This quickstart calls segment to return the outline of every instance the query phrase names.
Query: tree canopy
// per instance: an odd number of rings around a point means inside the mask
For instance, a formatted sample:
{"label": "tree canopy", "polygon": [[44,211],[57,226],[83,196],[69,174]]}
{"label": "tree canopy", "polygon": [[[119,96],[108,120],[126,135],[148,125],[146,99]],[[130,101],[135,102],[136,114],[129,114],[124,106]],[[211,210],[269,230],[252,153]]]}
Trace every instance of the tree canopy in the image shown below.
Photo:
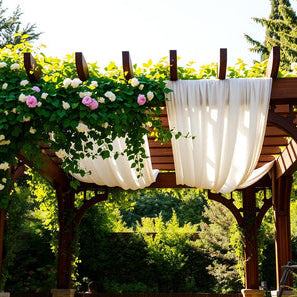
{"label": "tree canopy", "polygon": [[262,61],[267,59],[271,50],[273,46],[281,46],[281,66],[285,69],[290,69],[292,63],[297,61],[297,18],[296,13],[292,7],[289,0],[271,0],[271,12],[269,18],[267,19],[263,17],[261,18],[252,18],[255,22],[261,24],[266,30],[266,34],[265,39],[263,42],[255,40],[249,35],[245,33],[245,37],[249,43],[253,46],[249,51],[255,52],[260,54],[260,58]]}

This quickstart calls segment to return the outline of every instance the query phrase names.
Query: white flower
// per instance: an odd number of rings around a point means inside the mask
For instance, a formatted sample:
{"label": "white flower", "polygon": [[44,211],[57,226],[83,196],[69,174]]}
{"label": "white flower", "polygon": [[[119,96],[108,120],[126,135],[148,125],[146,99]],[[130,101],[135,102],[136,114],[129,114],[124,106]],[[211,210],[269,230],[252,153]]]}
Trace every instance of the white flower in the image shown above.
{"label": "white flower", "polygon": [[22,80],[20,83],[21,86],[25,86],[30,82],[27,80]]}
{"label": "white flower", "polygon": [[88,126],[80,122],[77,126],[76,128],[78,132],[87,132],[89,130]]}
{"label": "white flower", "polygon": [[8,170],[9,168],[9,164],[6,162],[0,164],[0,169],[3,170]]}
{"label": "white flower", "polygon": [[90,87],[94,87],[94,88],[98,87],[98,82],[96,81],[92,81],[90,85]]}
{"label": "white flower", "polygon": [[70,104],[64,101],[62,101],[62,105],[64,110],[68,110],[70,108]]}
{"label": "white flower", "polygon": [[5,115],[8,115],[8,111],[6,109],[4,112]]}
{"label": "white flower", "polygon": [[0,135],[0,141],[4,140],[5,138],[5,136],[4,135]]}
{"label": "white flower", "polygon": [[105,95],[109,100],[113,102],[114,101],[116,100],[116,95],[110,91],[109,91],[105,93]]}
{"label": "white flower", "polygon": [[83,82],[78,78],[76,78],[72,80],[71,85],[73,88],[77,88],[79,85],[80,84]]}
{"label": "white flower", "polygon": [[139,82],[137,78],[132,78],[131,80],[131,84],[133,87],[137,87],[139,84]]}
{"label": "white flower", "polygon": [[105,98],[101,97],[98,99],[99,104],[100,103],[105,103]]}
{"label": "white flower", "polygon": [[63,84],[64,88],[67,88],[72,82],[73,81],[69,78],[67,78],[63,80]]}
{"label": "white flower", "polygon": [[3,68],[7,66],[7,63],[4,62],[0,62],[0,68]]}
{"label": "white flower", "polygon": [[2,184],[0,184],[0,191],[4,189],[4,185]]}
{"label": "white flower", "polygon": [[55,154],[61,159],[65,159],[63,158],[67,157],[67,154],[65,150],[63,149],[61,149],[55,152]]}
{"label": "white flower", "polygon": [[80,92],[79,94],[80,98],[89,97],[93,96],[92,95],[92,92],[87,92],[89,91],[85,92]]}
{"label": "white flower", "polygon": [[143,90],[144,86],[142,83],[139,87],[139,90]]}
{"label": "white flower", "polygon": [[10,68],[12,70],[16,70],[20,69],[20,65],[17,63],[15,63],[11,65]]}
{"label": "white flower", "polygon": [[9,84],[5,83],[2,85],[2,89],[4,90],[7,89],[8,85]]}
{"label": "white flower", "polygon": [[23,119],[23,122],[28,122],[32,119],[30,117],[26,117],[24,115]]}
{"label": "white flower", "polygon": [[4,145],[8,145],[12,142],[9,140],[2,140],[4,141],[0,141],[0,146]]}
{"label": "white flower", "polygon": [[49,93],[42,93],[41,98],[45,100],[47,98],[48,94]]}
{"label": "white flower", "polygon": [[150,102],[154,97],[154,96],[153,92],[149,91],[147,94],[147,97]]}
{"label": "white flower", "polygon": [[42,106],[42,102],[38,102],[37,105],[37,107],[41,107]]}
{"label": "white flower", "polygon": [[109,126],[107,122],[103,123],[102,126],[103,128],[107,128]]}
{"label": "white flower", "polygon": [[19,99],[19,101],[25,103],[27,98],[27,96],[23,94],[20,94]]}
{"label": "white flower", "polygon": [[15,114],[17,113],[17,109],[15,108],[14,108],[10,111]]}
{"label": "white flower", "polygon": [[7,179],[6,178],[2,178],[2,182],[5,183],[7,182]]}
{"label": "white flower", "polygon": [[32,127],[31,126],[29,131],[31,134],[35,134],[36,133],[36,129]]}

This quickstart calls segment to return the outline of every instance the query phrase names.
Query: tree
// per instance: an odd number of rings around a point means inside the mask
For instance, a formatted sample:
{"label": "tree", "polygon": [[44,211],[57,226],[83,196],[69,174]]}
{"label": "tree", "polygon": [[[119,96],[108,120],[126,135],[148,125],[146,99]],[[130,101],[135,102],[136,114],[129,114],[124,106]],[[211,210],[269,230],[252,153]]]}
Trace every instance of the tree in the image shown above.
{"label": "tree", "polygon": [[[227,208],[218,203],[210,202],[205,207],[205,211],[203,215],[208,219],[209,223],[201,222],[200,225],[201,230],[199,234],[198,245],[201,250],[210,255],[212,263],[207,267],[208,273],[216,279],[216,283],[215,290],[219,292],[224,292],[224,293],[232,291],[234,292],[239,291],[242,285],[241,280],[241,276],[239,272],[238,262],[240,261],[236,251],[239,248],[234,246],[231,237],[239,236],[238,229],[234,218]],[[236,241],[233,238],[233,242],[241,242],[238,237]]]}
{"label": "tree", "polygon": [[11,15],[7,15],[7,9],[2,7],[2,0],[0,0],[0,47],[2,48],[9,44],[13,44],[13,45],[21,43],[22,37],[28,36],[25,40],[30,41],[38,39],[41,33],[36,31],[36,24],[32,24],[28,23],[23,27],[20,19],[23,14],[19,6],[13,11]]}
{"label": "tree", "polygon": [[261,25],[266,28],[266,34],[264,42],[262,43],[245,34],[245,38],[253,47],[249,50],[260,54],[261,60],[267,59],[271,50],[273,46],[281,46],[281,66],[285,69],[290,69],[290,64],[297,61],[297,18],[296,13],[291,6],[289,0],[271,0],[271,11],[269,19],[263,18],[253,18],[253,20]]}

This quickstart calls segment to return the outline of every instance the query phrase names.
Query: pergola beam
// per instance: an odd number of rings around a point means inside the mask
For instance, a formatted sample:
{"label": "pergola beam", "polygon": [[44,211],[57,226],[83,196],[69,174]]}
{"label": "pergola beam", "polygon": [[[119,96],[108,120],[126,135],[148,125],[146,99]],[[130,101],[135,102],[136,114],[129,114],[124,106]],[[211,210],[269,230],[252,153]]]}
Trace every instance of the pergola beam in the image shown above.
{"label": "pergola beam", "polygon": [[276,160],[275,169],[276,167],[276,179],[280,178],[283,175],[290,175],[294,173],[297,169],[297,142],[292,139],[285,149],[281,152]]}

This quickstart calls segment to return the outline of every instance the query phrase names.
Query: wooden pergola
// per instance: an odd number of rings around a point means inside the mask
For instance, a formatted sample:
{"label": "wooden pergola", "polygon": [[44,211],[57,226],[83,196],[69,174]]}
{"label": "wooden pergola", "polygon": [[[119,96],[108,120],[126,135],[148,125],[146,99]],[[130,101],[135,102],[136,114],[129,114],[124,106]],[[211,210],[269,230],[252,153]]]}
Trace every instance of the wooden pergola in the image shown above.
{"label": "wooden pergola", "polygon": [[[275,164],[269,174],[253,185],[242,190],[243,204],[241,208],[236,207],[232,198],[228,198],[222,195],[209,192],[209,198],[226,206],[232,213],[243,230],[245,246],[245,289],[257,290],[259,287],[258,268],[257,231],[265,214],[269,208],[273,206],[275,223],[275,240],[276,276],[278,285],[282,272],[282,266],[287,264],[291,260],[290,207],[290,195],[292,183],[292,175],[297,168],[297,111],[294,107],[297,103],[297,78],[277,78],[280,59],[280,47],[274,47],[270,56],[266,76],[271,77],[273,81],[267,127],[261,154],[257,167],[260,167],[271,161],[275,160]],[[73,229],[78,226],[86,211],[95,204],[106,199],[108,195],[108,189],[94,184],[81,183],[80,187],[75,191],[70,185],[70,178],[61,167],[62,162],[48,145],[40,143],[40,155],[43,163],[39,170],[40,174],[50,182],[56,190],[59,210],[59,236],[57,289],[71,289],[71,245],[73,237]],[[174,188],[187,186],[177,185],[175,179],[175,171],[171,143],[162,144],[149,138],[150,153],[153,169],[160,169],[157,180],[149,187],[154,188]],[[42,73],[37,69],[35,59],[27,52],[24,56],[24,64],[30,81],[37,81]],[[76,53],[75,57],[78,77],[83,81],[88,80],[88,68],[82,53]],[[84,201],[80,209],[74,209],[74,197],[76,193],[87,190],[95,191],[93,198]],[[218,79],[225,79],[227,66],[227,49],[221,49],[218,71]],[[125,51],[123,55],[123,69],[127,81],[133,77],[133,70],[129,52]],[[24,164],[34,167],[33,163],[27,159],[25,155],[18,155],[21,164],[11,172],[15,180],[24,171]],[[170,80],[177,80],[177,51],[170,51]],[[257,208],[255,196],[259,190],[264,190],[264,198],[261,208]],[[0,225],[0,240],[3,238],[4,211],[2,211]],[[169,126],[165,106],[161,118],[164,125]],[[70,221],[66,214],[70,211],[74,212],[74,218]],[[267,197],[266,192],[267,188],[272,190],[272,197]],[[0,241],[0,254],[2,256],[2,245]],[[292,279],[288,279],[288,285],[292,285]]]}

